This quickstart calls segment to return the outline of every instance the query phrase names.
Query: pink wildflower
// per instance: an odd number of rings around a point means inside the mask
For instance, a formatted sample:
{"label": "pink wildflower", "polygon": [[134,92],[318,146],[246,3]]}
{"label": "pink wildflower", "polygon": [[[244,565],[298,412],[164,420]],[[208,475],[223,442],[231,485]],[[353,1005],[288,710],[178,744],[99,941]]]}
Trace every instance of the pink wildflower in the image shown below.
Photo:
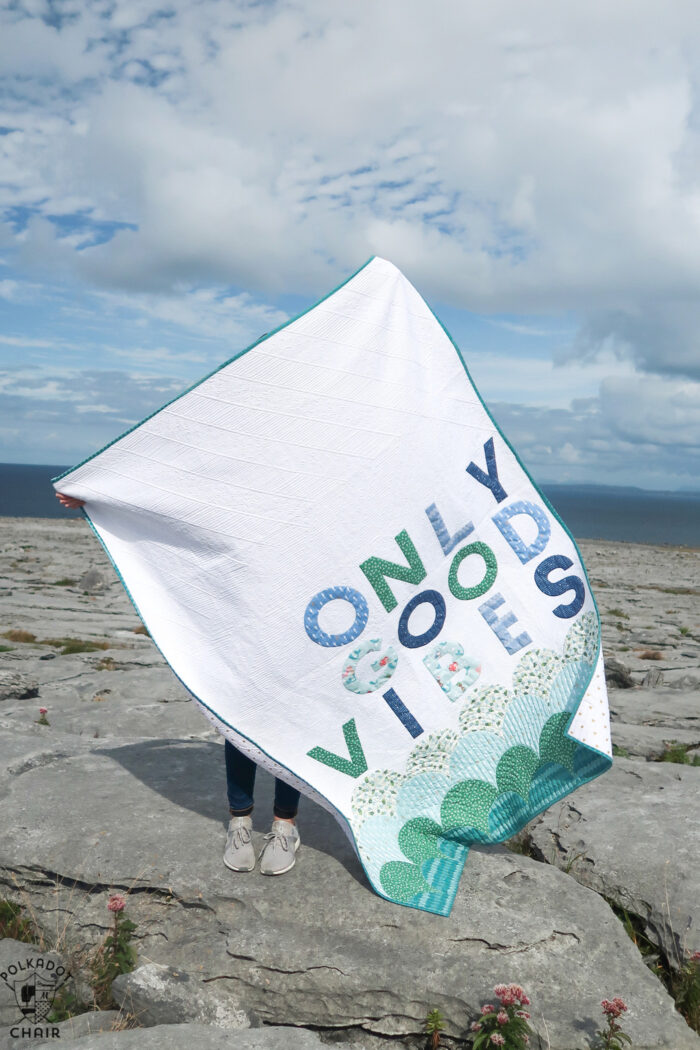
{"label": "pink wildflower", "polygon": [[505,1046],[505,1039],[501,1033],[495,1032],[490,1036],[490,1042],[495,1045],[500,1046]]}
{"label": "pink wildflower", "polygon": [[40,707],[39,710],[40,715],[46,715],[48,711],[49,710],[45,707]]}
{"label": "pink wildflower", "polygon": [[480,1031],[482,1027],[482,1023],[474,1021],[476,1022],[472,1022],[470,1026],[470,1030],[474,1032]]}
{"label": "pink wildflower", "polygon": [[117,913],[123,911],[126,905],[125,899],[122,895],[114,894],[109,898],[107,906],[108,910],[111,912]]}
{"label": "pink wildflower", "polygon": [[528,1019],[532,1016],[526,1011],[522,1010],[518,1010],[517,1012],[516,1010],[516,1016],[526,1019]]}
{"label": "pink wildflower", "polygon": [[506,1011],[501,1010],[497,1013],[496,1017],[498,1024],[501,1025],[507,1024],[509,1020],[509,1017]]}
{"label": "pink wildflower", "polygon": [[494,994],[499,998],[507,992],[507,986],[503,984],[497,984],[494,989]]}
{"label": "pink wildflower", "polygon": [[619,997],[614,997],[612,1001],[605,999],[601,1002],[601,1007],[606,1015],[615,1019],[620,1017],[622,1013],[627,1011],[627,1007],[623,1000]]}
{"label": "pink wildflower", "polygon": [[495,1012],[495,1007],[491,1004],[486,1004],[482,1006],[481,1011],[482,1015],[487,1015]]}
{"label": "pink wildflower", "polygon": [[696,950],[691,954],[690,958],[691,962],[700,961],[700,950]]}

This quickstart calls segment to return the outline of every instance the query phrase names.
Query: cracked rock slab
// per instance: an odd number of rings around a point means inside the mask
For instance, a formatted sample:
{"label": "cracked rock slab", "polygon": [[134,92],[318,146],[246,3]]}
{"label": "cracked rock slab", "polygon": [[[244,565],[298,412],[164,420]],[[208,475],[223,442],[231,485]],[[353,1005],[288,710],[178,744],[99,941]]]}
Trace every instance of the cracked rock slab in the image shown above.
{"label": "cracked rock slab", "polygon": [[247,1013],[236,1005],[234,997],[215,983],[202,983],[201,977],[171,967],[150,963],[139,967],[133,972],[119,975],[112,983],[112,994],[116,1002],[143,1027],[165,1024],[196,1022],[225,1029],[244,1029],[252,1027],[253,1021]]}
{"label": "cracked rock slab", "polygon": [[700,731],[700,689],[679,689],[671,687],[659,687],[629,690],[611,690],[609,694],[611,712],[613,719],[627,724],[648,725],[674,729],[680,729],[696,732]]}
{"label": "cracked rock slab", "polygon": [[529,827],[533,842],[548,861],[568,869],[576,881],[595,890],[645,921],[650,938],[662,948],[672,966],[678,969],[687,952],[700,948],[700,876],[697,869],[700,852],[700,769],[671,763],[641,763],[618,758],[606,776],[578,790],[575,795],[552,807]]}
{"label": "cracked rock slab", "polygon": [[627,751],[630,757],[640,757],[649,760],[659,760],[673,743],[679,743],[689,750],[700,745],[700,726],[695,730],[653,725],[638,725],[620,722],[614,722],[612,726],[612,738],[615,745]]}
{"label": "cracked rock slab", "polygon": [[[620,994],[631,1006],[627,1024],[637,1049],[692,1050],[700,1041],[686,1026],[660,982],[651,974],[605,901],[555,869],[499,848],[472,851],[449,919],[396,906],[371,892],[349,843],[331,816],[305,799],[299,817],[302,845],[295,868],[279,880],[230,872],[222,863],[226,822],[223,747],[210,742],[143,741],[89,752],[30,769],[10,781],[5,832],[0,843],[0,878],[18,877],[38,914],[53,922],[55,913],[81,939],[91,930],[103,939],[109,924],[105,900],[113,888],[128,893],[127,914],[137,925],[136,942],[139,964],[155,963],[194,975],[236,1007],[257,1014],[264,1024],[363,1030],[383,1037],[417,1038],[428,1010],[438,1007],[447,1019],[449,1036],[461,1037],[498,982],[514,980],[526,987],[535,1004],[534,1022],[543,1034],[545,1022],[553,1050],[587,1050],[598,1022],[601,998]],[[259,771],[253,838],[258,848],[271,816],[273,780]],[[45,802],[47,797],[60,803],[61,820]]]}
{"label": "cracked rock slab", "polygon": [[[323,1045],[318,1035],[313,1032],[278,1026],[274,1027],[236,1032],[235,1036],[219,1028],[194,1023],[161,1025],[145,1029],[140,1028],[85,1036],[78,1039],[60,1039],[61,1050],[320,1050]],[[56,1043],[51,1041],[31,1044],[37,1048],[56,1050]],[[361,1044],[346,1044],[346,1050],[365,1050]]]}
{"label": "cracked rock slab", "polygon": [[[123,1015],[117,1009],[107,1011],[93,1011],[78,1015],[56,1025],[49,1026],[57,1033],[52,1036],[50,1044],[54,1047],[63,1047],[68,1041],[81,1040],[80,1047],[86,1046],[81,1038],[91,1034],[111,1031],[124,1025]],[[36,1046],[40,1040],[32,1038],[22,1038],[8,1031],[0,1035],[0,1050],[17,1050],[21,1047]],[[55,1042],[60,1038],[60,1043]]]}

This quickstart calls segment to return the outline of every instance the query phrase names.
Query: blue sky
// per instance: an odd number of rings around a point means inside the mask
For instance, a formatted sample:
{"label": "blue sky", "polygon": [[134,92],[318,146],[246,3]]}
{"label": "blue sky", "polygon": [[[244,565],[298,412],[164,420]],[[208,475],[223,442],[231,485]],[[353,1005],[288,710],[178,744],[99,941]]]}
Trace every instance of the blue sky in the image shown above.
{"label": "blue sky", "polygon": [[458,342],[484,399],[538,480],[700,489],[700,125],[698,105],[699,35],[695,4],[500,2],[477,6],[446,0],[438,18],[424,1],[357,2],[340,8],[317,1],[240,3],[235,0],[15,0],[0,4],[0,461],[77,463],[263,333],[322,297],[374,253],[396,262],[431,304]]}

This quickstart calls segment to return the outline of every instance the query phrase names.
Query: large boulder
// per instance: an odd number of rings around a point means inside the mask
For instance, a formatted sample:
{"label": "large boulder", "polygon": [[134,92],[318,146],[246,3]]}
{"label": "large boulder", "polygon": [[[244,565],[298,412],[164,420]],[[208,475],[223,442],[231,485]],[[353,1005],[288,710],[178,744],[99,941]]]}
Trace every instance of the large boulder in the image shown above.
{"label": "large boulder", "polygon": [[242,1029],[252,1027],[251,1017],[237,1005],[232,994],[222,991],[219,983],[203,983],[201,977],[167,966],[150,963],[139,967],[135,971],[120,975],[112,982],[112,995],[116,1002],[141,1025],[145,1027],[166,1024],[194,1022],[226,1029]]}
{"label": "large boulder", "polygon": [[[636,1048],[698,1049],[700,1042],[680,1018],[661,983],[651,974],[605,901],[558,870],[499,848],[472,850],[451,916],[447,919],[398,907],[371,892],[352,848],[331,816],[308,801],[303,802],[299,821],[303,845],[295,868],[281,879],[266,879],[257,872],[235,875],[221,863],[226,819],[222,745],[214,742],[149,741],[95,749],[28,770],[9,782],[5,833],[0,844],[0,876],[22,878],[37,914],[50,921],[57,908],[73,919],[65,924],[79,940],[110,925],[105,903],[111,888],[131,889],[126,914],[135,921],[138,958],[183,971],[231,996],[231,1007],[255,1012],[266,1023],[329,1029],[352,1029],[400,1039],[419,1037],[427,1011],[436,1007],[446,1016],[449,1036],[461,1037],[498,982],[515,980],[533,997],[535,1025],[555,1050],[587,1049],[600,1019],[600,999],[620,994],[630,1006],[627,1024]],[[255,844],[259,847],[271,814],[272,779],[260,772],[257,793]],[[65,885],[56,887],[55,872]]]}
{"label": "large boulder", "polygon": [[[228,1032],[218,1028],[193,1023],[161,1025],[146,1029],[137,1028],[110,1032],[94,1036],[85,1036],[79,1039],[60,1039],[60,1050],[322,1050],[323,1045],[318,1035],[312,1032],[280,1026],[254,1030]],[[56,1050],[56,1042],[34,1043],[36,1049]],[[359,1043],[346,1046],[346,1050],[365,1050]]]}
{"label": "large boulder", "polygon": [[530,826],[531,840],[549,861],[567,870],[574,879],[644,920],[649,938],[661,947],[671,966],[678,970],[690,951],[700,949],[700,878],[697,871],[700,852],[700,769],[671,763],[637,762],[617,758],[610,772],[549,809]]}

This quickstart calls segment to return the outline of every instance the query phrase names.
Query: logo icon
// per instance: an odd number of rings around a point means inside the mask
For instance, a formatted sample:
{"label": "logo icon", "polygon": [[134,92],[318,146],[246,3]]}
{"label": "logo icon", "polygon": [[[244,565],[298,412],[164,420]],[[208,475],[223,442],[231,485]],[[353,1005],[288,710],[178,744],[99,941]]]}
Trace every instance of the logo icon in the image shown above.
{"label": "logo icon", "polygon": [[[69,975],[65,967],[58,961],[50,956],[37,954],[26,957],[10,964],[0,971],[0,978],[13,994],[20,1014],[17,1024],[10,1032],[19,1035],[19,1025],[32,1025],[31,1034],[37,1035],[37,1026],[41,1026],[48,1018],[57,990],[65,981]],[[39,1031],[41,1035],[49,1036],[57,1034],[57,1030],[50,1027]],[[26,1034],[26,1029],[22,1028],[22,1034]]]}

